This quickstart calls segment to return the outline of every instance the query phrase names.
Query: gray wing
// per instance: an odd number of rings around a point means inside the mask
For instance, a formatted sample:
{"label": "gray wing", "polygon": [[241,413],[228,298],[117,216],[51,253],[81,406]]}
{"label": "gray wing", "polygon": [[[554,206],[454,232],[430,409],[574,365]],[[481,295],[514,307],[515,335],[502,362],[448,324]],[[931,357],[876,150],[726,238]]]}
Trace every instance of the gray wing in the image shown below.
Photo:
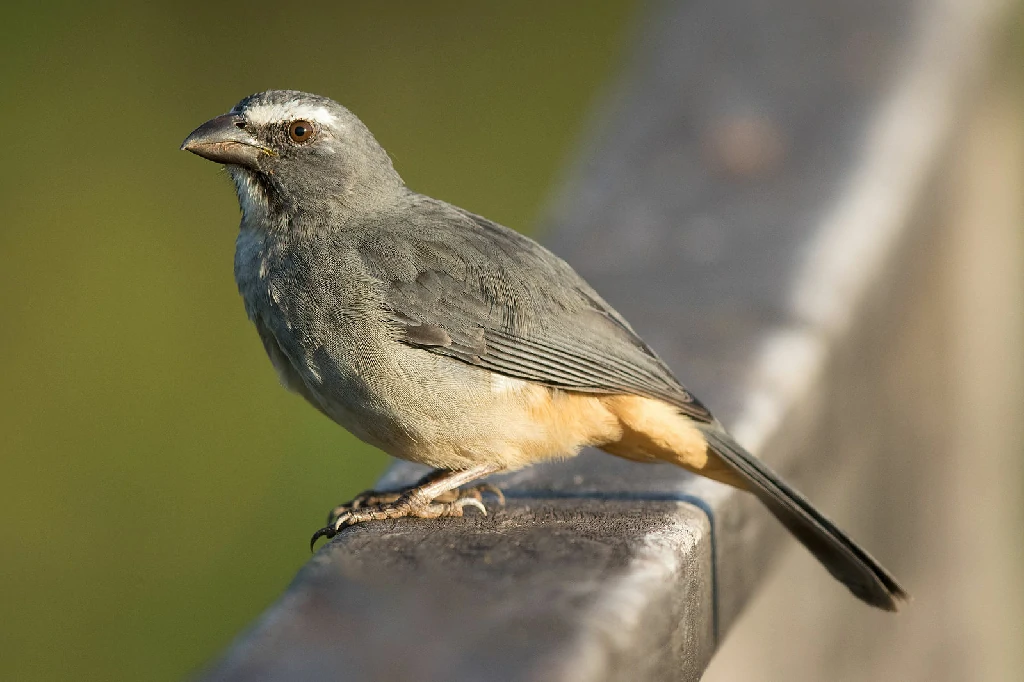
{"label": "gray wing", "polygon": [[373,230],[360,247],[367,267],[385,286],[385,306],[402,342],[506,375],[555,387],[582,392],[635,394],[665,400],[700,422],[714,421],[708,410],[681,385],[668,368],[619,315],[570,266],[533,241],[509,229],[439,201],[419,196],[405,218],[383,231]]}

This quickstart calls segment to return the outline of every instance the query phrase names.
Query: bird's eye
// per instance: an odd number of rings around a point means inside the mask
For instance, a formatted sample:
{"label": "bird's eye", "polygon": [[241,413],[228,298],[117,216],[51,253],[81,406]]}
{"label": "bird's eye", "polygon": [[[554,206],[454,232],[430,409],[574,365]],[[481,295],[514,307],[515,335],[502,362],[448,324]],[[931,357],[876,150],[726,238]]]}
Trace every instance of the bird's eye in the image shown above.
{"label": "bird's eye", "polygon": [[309,141],[313,136],[315,131],[314,127],[309,121],[303,120],[297,120],[290,123],[289,128],[289,135],[292,140],[297,143],[303,143]]}

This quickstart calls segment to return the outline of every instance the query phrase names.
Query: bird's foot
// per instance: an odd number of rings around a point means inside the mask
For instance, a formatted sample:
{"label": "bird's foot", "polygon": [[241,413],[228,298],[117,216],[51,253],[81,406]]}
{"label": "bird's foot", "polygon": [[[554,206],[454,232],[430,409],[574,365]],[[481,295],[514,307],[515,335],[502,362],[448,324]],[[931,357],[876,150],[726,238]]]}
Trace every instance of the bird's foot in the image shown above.
{"label": "bird's foot", "polygon": [[[370,490],[362,492],[350,501],[334,508],[328,515],[327,524],[331,525],[340,517],[353,511],[373,507],[378,507],[385,504],[396,502],[404,495],[429,482],[435,478],[432,474],[410,488],[396,491],[378,491]],[[503,506],[506,501],[500,488],[490,483],[482,483],[446,491],[434,498],[433,502],[447,503],[466,498],[473,498],[480,502],[484,493],[490,493],[498,499],[499,504]]]}
{"label": "bird's foot", "polygon": [[466,507],[477,508],[485,517],[488,513],[482,501],[484,493],[490,493],[496,497],[501,506],[505,503],[504,495],[499,488],[489,483],[485,483],[447,490],[433,497],[423,494],[425,485],[421,483],[409,489],[389,492],[365,491],[348,503],[335,507],[329,515],[327,525],[315,532],[310,542],[311,548],[320,537],[332,538],[344,528],[364,522],[406,517],[425,518],[462,517]]}

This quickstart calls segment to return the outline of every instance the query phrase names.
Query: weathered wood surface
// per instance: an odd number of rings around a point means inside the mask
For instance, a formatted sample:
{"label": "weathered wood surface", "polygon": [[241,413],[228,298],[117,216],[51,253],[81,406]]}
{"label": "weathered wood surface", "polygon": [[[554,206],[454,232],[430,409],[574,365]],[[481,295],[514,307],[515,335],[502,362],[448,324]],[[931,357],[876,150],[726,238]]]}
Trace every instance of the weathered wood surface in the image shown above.
{"label": "weathered wood surface", "polygon": [[[552,209],[545,241],[593,283],[746,445],[768,460],[905,580],[920,602],[934,598],[920,532],[934,532],[919,519],[945,469],[923,464],[949,450],[943,427],[952,421],[946,296],[933,294],[956,256],[936,192],[986,63],[981,52],[990,43],[996,4],[892,1],[726,0],[712,3],[658,3],[649,10],[635,54],[595,122],[589,145]],[[487,518],[387,522],[350,530],[323,547],[276,603],[205,673],[206,680],[696,680],[763,580],[780,548],[796,545],[752,498],[665,465],[638,465],[590,451],[574,459],[497,477],[510,502]],[[837,654],[841,663],[883,648],[922,616],[875,614],[855,601],[802,551],[796,560],[812,578],[771,614],[763,639],[793,650],[823,650],[850,635],[835,620],[857,621],[857,651]],[[402,463],[384,478],[389,486],[414,480],[422,471]],[[764,680],[754,658],[743,676]],[[838,604],[830,614],[815,607],[818,603]]]}

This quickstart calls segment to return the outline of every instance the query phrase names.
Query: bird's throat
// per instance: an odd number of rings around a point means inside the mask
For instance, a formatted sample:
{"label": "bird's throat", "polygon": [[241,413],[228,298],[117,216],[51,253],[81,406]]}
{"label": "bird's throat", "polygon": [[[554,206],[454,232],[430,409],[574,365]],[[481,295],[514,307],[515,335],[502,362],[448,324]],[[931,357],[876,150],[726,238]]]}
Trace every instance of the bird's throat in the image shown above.
{"label": "bird's throat", "polygon": [[266,224],[271,212],[271,190],[260,174],[239,166],[226,166],[234,182],[242,216],[243,222],[251,225]]}

